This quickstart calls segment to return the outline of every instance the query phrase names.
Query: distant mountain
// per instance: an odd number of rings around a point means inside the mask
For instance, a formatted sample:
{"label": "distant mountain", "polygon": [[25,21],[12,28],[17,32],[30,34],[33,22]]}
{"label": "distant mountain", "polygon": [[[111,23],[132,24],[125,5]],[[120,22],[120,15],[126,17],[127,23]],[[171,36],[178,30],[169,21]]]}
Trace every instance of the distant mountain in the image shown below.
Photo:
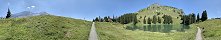
{"label": "distant mountain", "polygon": [[14,14],[13,13],[11,17],[14,18],[19,18],[32,16],[41,15],[50,15],[46,12],[43,12],[35,13],[28,11],[24,11],[19,13]]}

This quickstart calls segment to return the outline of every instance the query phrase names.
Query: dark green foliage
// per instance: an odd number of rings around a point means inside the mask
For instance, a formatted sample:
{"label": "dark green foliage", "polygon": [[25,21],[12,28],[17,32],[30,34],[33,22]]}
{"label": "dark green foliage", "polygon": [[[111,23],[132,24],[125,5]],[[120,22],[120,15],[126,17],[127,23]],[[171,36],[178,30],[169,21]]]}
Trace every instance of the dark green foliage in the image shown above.
{"label": "dark green foliage", "polygon": [[152,21],[150,17],[148,17],[148,24],[151,24]]}
{"label": "dark green foliage", "polygon": [[145,20],[146,16],[145,15],[143,22],[145,25],[146,23],[146,18]]}
{"label": "dark green foliage", "polygon": [[189,25],[189,19],[188,21],[189,17],[188,15],[183,15],[181,19],[182,20],[183,20],[181,24]]}
{"label": "dark green foliage", "polygon": [[92,21],[93,22],[95,22],[94,18]]}
{"label": "dark green foliage", "polygon": [[206,10],[204,11],[203,12],[201,18],[202,22],[203,21],[207,20],[208,16],[207,18],[207,14]]}
{"label": "dark green foliage", "polygon": [[116,19],[118,19],[113,16],[112,21],[115,22],[116,22]]}
{"label": "dark green foliage", "polygon": [[154,14],[152,23],[155,24],[157,23],[157,16],[155,15]]}
{"label": "dark green foliage", "polygon": [[116,19],[113,15],[113,18],[110,18],[110,16],[106,16],[103,18],[101,18],[100,15],[98,19],[96,16],[95,21],[100,22],[116,22],[117,18]]}
{"label": "dark green foliage", "polygon": [[189,25],[195,23],[196,19],[195,14],[194,13],[187,15],[182,15],[184,16],[180,19],[184,21],[180,24],[182,24]]}
{"label": "dark green foliage", "polygon": [[104,19],[102,18],[100,18],[100,22],[104,22]]}
{"label": "dark green foliage", "polygon": [[104,18],[104,22],[109,22],[108,19],[108,17],[106,15]]}
{"label": "dark green foliage", "polygon": [[136,26],[137,22],[137,18],[135,13],[132,17],[133,21],[133,25]]}
{"label": "dark green foliage", "polygon": [[127,24],[133,22],[136,24],[137,22],[137,18],[136,17],[137,13],[127,13],[129,14],[120,15],[122,16],[118,17],[117,18],[113,16],[113,18],[108,17],[110,16],[106,16],[103,18],[102,19],[99,15],[99,18],[96,17],[95,21],[100,22],[117,22],[123,24]]}
{"label": "dark green foliage", "polygon": [[161,23],[161,19],[162,18],[158,17],[158,23],[162,24]]}
{"label": "dark green foliage", "polygon": [[155,12],[158,14],[156,15],[160,15],[162,13],[158,12]]}
{"label": "dark green foliage", "polygon": [[199,14],[198,12],[197,17],[196,23],[197,21],[198,23],[200,19]]}
{"label": "dark green foliage", "polygon": [[146,19],[144,17],[143,23],[146,24]]}
{"label": "dark green foliage", "polygon": [[10,18],[11,17],[11,13],[9,8],[7,14],[6,18]]}
{"label": "dark green foliage", "polygon": [[194,13],[192,13],[192,18],[191,16],[192,20],[192,23],[195,23],[196,21],[196,17]]}
{"label": "dark green foliage", "polygon": [[129,14],[120,15],[122,16],[118,17],[118,19],[117,19],[119,23],[123,24],[127,24],[133,22],[137,23],[135,22],[137,22],[136,15],[138,13],[127,13]]}
{"label": "dark green foliage", "polygon": [[168,15],[163,15],[162,19],[163,18],[164,19],[163,23],[166,24],[172,24],[173,22],[172,17]]}
{"label": "dark green foliage", "polygon": [[99,22],[99,18],[97,16],[95,19],[96,22]]}

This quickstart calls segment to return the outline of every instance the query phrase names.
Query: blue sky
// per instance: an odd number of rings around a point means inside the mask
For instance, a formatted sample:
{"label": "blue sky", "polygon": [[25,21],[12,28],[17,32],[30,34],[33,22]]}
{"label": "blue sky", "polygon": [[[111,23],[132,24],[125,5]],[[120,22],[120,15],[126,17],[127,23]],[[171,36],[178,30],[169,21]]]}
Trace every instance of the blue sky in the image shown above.
{"label": "blue sky", "polygon": [[217,17],[221,17],[221,0],[0,0],[0,16],[3,17],[6,15],[7,9],[9,6],[13,14],[16,13],[18,13],[24,11],[41,12],[47,12],[51,14],[61,16],[70,17],[78,19],[82,19],[91,20],[96,17],[101,16],[101,17],[106,16],[111,16],[116,15],[114,16],[119,16],[126,13],[131,13],[136,12],[141,9],[145,8],[152,4],[157,3],[162,4],[160,5],[165,5],[175,7],[181,9],[186,13],[184,14],[195,13],[200,13],[200,14],[205,10],[207,10],[209,19],[210,18]]}

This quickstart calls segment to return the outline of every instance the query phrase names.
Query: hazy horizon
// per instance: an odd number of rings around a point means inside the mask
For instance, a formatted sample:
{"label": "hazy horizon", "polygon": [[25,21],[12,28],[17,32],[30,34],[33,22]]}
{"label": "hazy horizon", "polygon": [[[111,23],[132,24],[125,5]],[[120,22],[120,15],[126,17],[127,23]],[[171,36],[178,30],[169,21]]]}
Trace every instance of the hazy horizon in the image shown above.
{"label": "hazy horizon", "polygon": [[185,14],[194,13],[196,14],[199,13],[201,14],[204,10],[207,10],[208,16],[210,18],[221,17],[221,16],[218,15],[221,15],[221,0],[213,0],[215,1],[209,0],[19,0],[21,1],[15,0],[0,0],[0,16],[2,17],[6,16],[7,11],[8,7],[9,7],[12,13],[18,13],[23,11],[40,12],[47,12],[51,14],[61,16],[70,17],[78,19],[82,19],[91,20],[95,18],[95,17],[102,16],[100,17],[107,16],[112,16],[110,17],[114,16],[112,15],[119,16],[126,13],[131,13],[136,12],[151,5],[152,4],[157,3],[161,5],[163,5],[175,7],[183,10]]}

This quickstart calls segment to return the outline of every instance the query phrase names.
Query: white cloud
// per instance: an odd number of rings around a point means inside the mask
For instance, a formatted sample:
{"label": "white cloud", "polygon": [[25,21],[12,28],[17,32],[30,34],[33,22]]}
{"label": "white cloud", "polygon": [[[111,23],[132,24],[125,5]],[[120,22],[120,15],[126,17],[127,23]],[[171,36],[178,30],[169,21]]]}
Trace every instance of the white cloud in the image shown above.
{"label": "white cloud", "polygon": [[26,7],[29,9],[30,9],[30,7]]}
{"label": "white cloud", "polygon": [[35,6],[30,6],[33,8],[35,8]]}

